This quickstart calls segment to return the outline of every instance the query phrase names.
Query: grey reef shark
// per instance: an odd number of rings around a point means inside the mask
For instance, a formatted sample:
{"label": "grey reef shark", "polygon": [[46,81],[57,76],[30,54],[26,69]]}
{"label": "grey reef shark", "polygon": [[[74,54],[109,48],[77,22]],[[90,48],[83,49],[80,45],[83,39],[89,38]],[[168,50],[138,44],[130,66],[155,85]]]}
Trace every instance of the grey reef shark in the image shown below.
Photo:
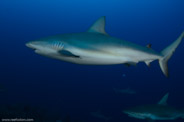
{"label": "grey reef shark", "polygon": [[150,122],[152,122],[156,120],[174,120],[179,118],[183,118],[184,120],[184,110],[180,109],[177,109],[173,107],[169,106],[168,107],[167,100],[169,95],[168,93],[157,103],[159,104],[148,105],[144,105],[131,108],[123,111],[123,113],[128,114],[128,116],[139,119],[145,119],[149,121]]}
{"label": "grey reef shark", "polygon": [[140,62],[145,62],[149,66],[152,61],[157,60],[159,61],[160,67],[165,76],[169,77],[167,63],[170,58],[182,40],[184,36],[184,32],[171,44],[160,52],[154,51],[150,46],[142,46],[110,36],[105,32],[105,17],[103,16],[96,21],[87,31],[79,33],[73,33],[57,35],[39,39],[26,43],[27,47],[34,49],[35,53],[52,58],[61,60],[78,64],[93,65],[108,65],[119,64],[134,65]]}

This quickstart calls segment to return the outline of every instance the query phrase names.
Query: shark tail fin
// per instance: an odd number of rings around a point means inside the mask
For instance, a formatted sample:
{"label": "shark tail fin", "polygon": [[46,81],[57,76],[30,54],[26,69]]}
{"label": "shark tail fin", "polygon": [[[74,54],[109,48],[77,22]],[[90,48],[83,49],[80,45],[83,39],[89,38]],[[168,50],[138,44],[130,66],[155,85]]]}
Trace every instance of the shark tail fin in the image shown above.
{"label": "shark tail fin", "polygon": [[178,38],[177,40],[176,40],[171,44],[167,47],[161,51],[161,53],[163,56],[163,57],[159,59],[159,64],[162,71],[167,78],[169,75],[168,68],[168,64],[167,66],[168,61],[171,57],[174,52],[184,37],[184,31]]}

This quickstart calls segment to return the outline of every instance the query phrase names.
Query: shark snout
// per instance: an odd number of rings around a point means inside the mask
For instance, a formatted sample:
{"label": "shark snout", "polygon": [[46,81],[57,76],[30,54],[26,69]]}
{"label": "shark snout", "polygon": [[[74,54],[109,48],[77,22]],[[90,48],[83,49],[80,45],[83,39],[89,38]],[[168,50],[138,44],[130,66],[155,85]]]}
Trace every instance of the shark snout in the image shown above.
{"label": "shark snout", "polygon": [[121,111],[126,114],[130,114],[131,112],[127,110],[123,110],[125,111]]}
{"label": "shark snout", "polygon": [[121,112],[125,113],[123,114],[128,114],[130,116],[137,114],[138,113],[130,110],[125,110]]}
{"label": "shark snout", "polygon": [[30,48],[35,49],[35,45],[36,46],[34,43],[30,42],[26,43],[25,45]]}
{"label": "shark snout", "polygon": [[42,47],[42,42],[36,41],[30,41],[32,42],[27,42],[25,45],[30,48],[34,49],[38,49],[38,48]]}

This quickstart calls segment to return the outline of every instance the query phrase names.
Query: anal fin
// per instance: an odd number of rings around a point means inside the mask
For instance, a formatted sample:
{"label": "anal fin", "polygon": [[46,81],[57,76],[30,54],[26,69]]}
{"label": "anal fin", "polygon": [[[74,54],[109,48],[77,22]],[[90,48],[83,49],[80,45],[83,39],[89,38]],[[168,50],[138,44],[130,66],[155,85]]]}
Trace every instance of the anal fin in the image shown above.
{"label": "anal fin", "polygon": [[150,67],[150,63],[154,60],[148,60],[146,61],[145,62],[148,67]]}

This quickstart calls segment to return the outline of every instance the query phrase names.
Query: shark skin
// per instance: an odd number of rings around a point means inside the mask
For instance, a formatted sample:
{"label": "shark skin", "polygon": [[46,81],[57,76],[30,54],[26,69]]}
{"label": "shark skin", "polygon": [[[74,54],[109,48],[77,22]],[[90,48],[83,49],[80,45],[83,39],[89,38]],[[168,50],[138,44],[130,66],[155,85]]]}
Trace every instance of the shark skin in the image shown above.
{"label": "shark skin", "polygon": [[155,60],[159,60],[160,67],[165,75],[168,76],[168,72],[167,63],[168,60],[172,55],[184,36],[183,32],[180,37],[160,53],[155,51],[151,48],[142,46],[110,36],[105,32],[105,17],[100,17],[86,32],[76,33],[64,34],[52,36],[28,42],[26,46],[35,50],[35,53],[52,58],[60,60],[78,64],[91,65],[106,65],[123,64],[130,65],[135,64],[139,62],[145,62],[149,66],[150,62]]}
{"label": "shark skin", "polygon": [[128,114],[129,117],[131,117],[139,119],[143,119],[147,120],[151,122],[151,121],[160,120],[174,120],[179,118],[183,118],[184,116],[184,111],[177,109],[173,107],[167,105],[168,94],[166,94],[159,102],[158,104],[148,105],[144,105],[131,108],[123,111],[123,113]]}

